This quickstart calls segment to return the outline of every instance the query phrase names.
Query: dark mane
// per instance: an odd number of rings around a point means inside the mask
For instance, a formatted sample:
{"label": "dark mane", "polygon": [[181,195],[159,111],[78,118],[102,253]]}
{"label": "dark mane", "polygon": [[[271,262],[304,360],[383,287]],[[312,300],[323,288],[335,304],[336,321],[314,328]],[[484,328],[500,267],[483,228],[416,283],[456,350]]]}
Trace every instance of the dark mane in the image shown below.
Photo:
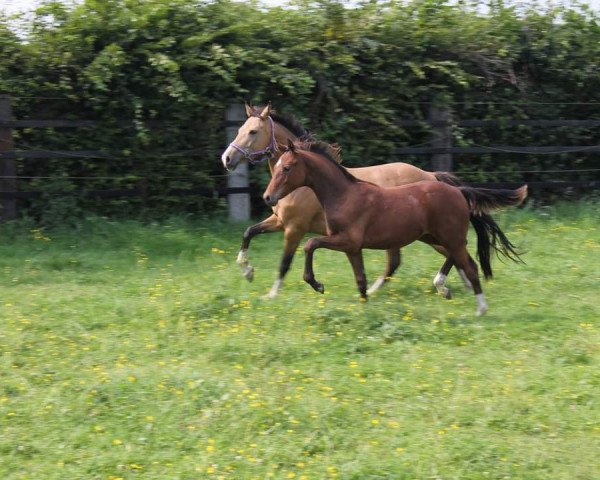
{"label": "dark mane", "polygon": [[[297,119],[293,115],[289,114],[285,114],[279,113],[272,109],[270,115],[273,121],[283,126],[299,139],[310,139],[311,135],[309,131],[303,127]],[[252,108],[255,116],[259,116],[264,107],[260,106],[253,106]]]}
{"label": "dark mane", "polygon": [[322,141],[314,140],[308,141],[300,141],[293,143],[298,150],[303,150],[319,154],[334,164],[343,174],[347,179],[355,183],[360,181],[345,168],[341,164],[340,147],[336,145],[332,145]]}

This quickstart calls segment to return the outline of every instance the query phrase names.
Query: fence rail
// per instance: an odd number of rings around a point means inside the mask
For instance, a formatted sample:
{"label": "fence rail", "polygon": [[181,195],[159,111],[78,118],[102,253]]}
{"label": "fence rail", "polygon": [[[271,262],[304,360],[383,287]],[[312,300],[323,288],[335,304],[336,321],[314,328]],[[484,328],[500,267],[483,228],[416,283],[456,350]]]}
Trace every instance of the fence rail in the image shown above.
{"label": "fence rail", "polygon": [[592,153],[590,154],[600,153],[600,145],[586,146],[546,146],[528,147],[496,145],[492,146],[447,147],[415,147],[395,148],[394,153],[398,155],[419,155],[442,154],[503,154],[507,153],[524,154],[549,154],[572,153]]}
{"label": "fence rail", "polygon": [[[14,199],[25,200],[41,198],[44,196],[54,197],[100,198],[104,199],[134,197],[143,197],[151,195],[154,192],[141,188],[131,188],[129,189],[113,189],[91,190],[60,191],[54,192],[28,191],[22,191],[0,192],[0,199]],[[200,186],[188,189],[178,188],[172,188],[161,194],[171,196],[202,196],[210,198],[219,197],[224,197],[233,194],[247,194],[254,193],[254,187],[219,187],[215,188]]]}
{"label": "fence rail", "polygon": [[[61,191],[53,192],[27,191],[0,192],[0,200],[12,199],[25,200],[38,199],[44,197],[71,197],[95,199],[135,198],[151,196],[154,192],[139,188],[114,189]],[[600,189],[600,181],[583,181],[544,181],[512,182],[463,182],[467,186],[491,188],[498,188],[515,189],[527,183],[529,190],[536,191],[565,192],[571,190],[580,191],[594,189]],[[260,190],[255,187],[220,187],[214,188],[201,186],[188,189],[170,189],[165,192],[159,192],[163,195],[179,197],[188,196],[201,196],[211,198],[240,194],[260,194]]]}

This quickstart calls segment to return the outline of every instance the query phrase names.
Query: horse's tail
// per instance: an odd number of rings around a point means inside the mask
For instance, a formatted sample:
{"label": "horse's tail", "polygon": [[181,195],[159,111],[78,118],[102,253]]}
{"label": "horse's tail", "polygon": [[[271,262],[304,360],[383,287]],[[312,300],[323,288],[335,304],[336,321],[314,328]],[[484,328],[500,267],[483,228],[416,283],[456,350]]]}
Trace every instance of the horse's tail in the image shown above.
{"label": "horse's tail", "polygon": [[510,259],[516,262],[522,262],[520,255],[515,246],[508,239],[494,220],[488,213],[491,209],[510,206],[516,206],[523,202],[527,195],[527,186],[525,185],[516,190],[475,188],[463,186],[459,187],[469,206],[471,214],[470,219],[477,236],[477,256],[483,272],[486,279],[492,278],[491,257],[490,253],[492,249]]}
{"label": "horse's tail", "polygon": [[463,184],[461,180],[455,175],[448,172],[439,171],[433,172],[437,180],[444,183],[454,186],[458,187]]}

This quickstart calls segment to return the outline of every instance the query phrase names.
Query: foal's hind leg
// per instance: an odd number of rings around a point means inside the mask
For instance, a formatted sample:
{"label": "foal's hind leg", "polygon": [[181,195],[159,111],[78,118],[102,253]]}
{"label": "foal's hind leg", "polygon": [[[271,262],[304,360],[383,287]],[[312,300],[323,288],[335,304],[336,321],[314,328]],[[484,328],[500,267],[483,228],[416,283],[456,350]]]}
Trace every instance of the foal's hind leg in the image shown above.
{"label": "foal's hind leg", "polygon": [[249,281],[252,281],[254,276],[254,268],[249,264],[248,255],[248,248],[253,237],[259,234],[267,233],[271,233],[283,230],[283,225],[280,220],[276,215],[271,215],[271,216],[257,224],[250,226],[244,233],[241,247],[236,260],[237,264],[242,268],[244,277]]}
{"label": "foal's hind leg", "polygon": [[383,275],[377,278],[373,285],[368,289],[367,294],[371,295],[373,293],[386,283],[394,273],[400,265],[401,261],[401,254],[400,250],[396,249],[390,249],[386,251],[387,255],[387,266],[385,271]]}
{"label": "foal's hind leg", "polygon": [[455,252],[453,252],[453,257],[458,268],[464,269],[465,274],[473,286],[473,291],[477,301],[477,306],[476,315],[480,316],[486,313],[489,308],[482,290],[479,278],[477,264],[469,254],[465,245],[462,248]]}

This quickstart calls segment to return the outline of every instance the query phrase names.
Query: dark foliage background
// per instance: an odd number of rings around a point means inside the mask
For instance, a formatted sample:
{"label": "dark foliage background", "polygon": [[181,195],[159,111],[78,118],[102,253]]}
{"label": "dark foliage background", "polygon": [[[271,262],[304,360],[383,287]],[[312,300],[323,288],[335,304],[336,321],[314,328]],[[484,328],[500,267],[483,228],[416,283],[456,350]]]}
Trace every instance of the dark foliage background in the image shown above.
{"label": "dark foliage background", "polygon": [[[585,5],[539,9],[509,6],[500,1],[449,3],[443,0],[419,0],[407,3],[370,1],[349,6],[334,0],[298,0],[293,8],[268,8],[256,3],[185,0],[88,0],[71,9],[58,2],[46,2],[14,32],[15,19],[0,16],[0,92],[11,93],[15,118],[70,118],[99,120],[101,125],[93,128],[16,130],[16,149],[84,149],[108,151],[110,157],[19,161],[19,175],[46,178],[21,181],[21,190],[42,189],[49,194],[25,205],[32,216],[77,216],[89,211],[112,215],[143,211],[155,217],[168,213],[210,211],[223,205],[220,200],[197,197],[168,197],[168,189],[224,183],[219,156],[224,146],[224,110],[229,103],[247,100],[262,104],[269,99],[278,110],[292,113],[321,138],[342,144],[345,164],[362,165],[402,160],[428,167],[427,157],[396,157],[395,147],[424,144],[432,138],[428,127],[399,127],[398,119],[427,119],[429,105],[450,106],[456,119],[600,119],[600,30],[597,14]],[[469,180],[516,180],[532,178],[521,170],[565,170],[598,168],[598,156],[581,153],[524,156],[507,153],[500,155],[455,156],[455,170]],[[546,127],[455,128],[454,145],[593,145],[598,143],[598,128]],[[54,191],[142,186],[157,194],[147,198],[100,201],[80,198],[58,199]],[[597,178],[597,172],[538,174],[536,178]],[[252,181],[263,185],[268,172],[256,168]],[[171,155],[188,149],[200,153],[191,157]]]}

